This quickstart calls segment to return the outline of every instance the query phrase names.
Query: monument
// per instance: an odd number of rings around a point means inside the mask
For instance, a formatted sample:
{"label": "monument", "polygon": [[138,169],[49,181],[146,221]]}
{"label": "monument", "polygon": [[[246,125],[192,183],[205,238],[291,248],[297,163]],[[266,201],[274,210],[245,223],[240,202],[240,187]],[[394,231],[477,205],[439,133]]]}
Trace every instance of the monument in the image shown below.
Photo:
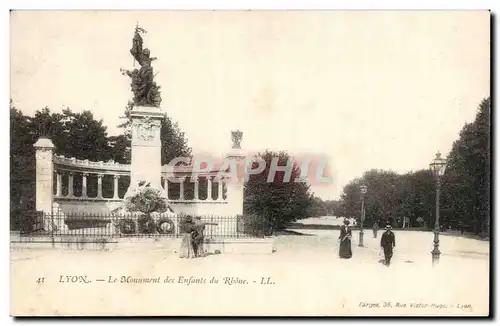
{"label": "monument", "polygon": [[126,70],[121,68],[122,74],[129,76],[131,79],[131,89],[133,93],[133,107],[130,113],[131,125],[132,148],[131,167],[131,181],[129,191],[141,182],[149,183],[151,187],[162,189],[161,184],[161,141],[160,134],[162,121],[165,115],[160,108],[161,99],[160,92],[160,88],[154,80],[155,76],[151,62],[157,59],[150,56],[150,50],[143,47],[143,39],[141,34],[147,33],[145,30],[137,25],[135,29],[132,46],[130,52],[136,62],[140,65],[140,69]]}

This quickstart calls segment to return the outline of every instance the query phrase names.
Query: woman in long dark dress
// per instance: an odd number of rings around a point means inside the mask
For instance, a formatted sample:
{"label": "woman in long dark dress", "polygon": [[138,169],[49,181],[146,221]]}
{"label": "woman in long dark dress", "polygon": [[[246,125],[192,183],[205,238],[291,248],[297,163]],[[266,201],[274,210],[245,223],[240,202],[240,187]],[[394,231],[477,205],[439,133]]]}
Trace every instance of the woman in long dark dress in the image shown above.
{"label": "woman in long dark dress", "polygon": [[340,229],[340,234],[339,238],[340,240],[339,257],[341,258],[348,259],[352,257],[351,242],[352,232],[350,227],[349,226],[349,221],[345,219],[343,227],[342,225]]}

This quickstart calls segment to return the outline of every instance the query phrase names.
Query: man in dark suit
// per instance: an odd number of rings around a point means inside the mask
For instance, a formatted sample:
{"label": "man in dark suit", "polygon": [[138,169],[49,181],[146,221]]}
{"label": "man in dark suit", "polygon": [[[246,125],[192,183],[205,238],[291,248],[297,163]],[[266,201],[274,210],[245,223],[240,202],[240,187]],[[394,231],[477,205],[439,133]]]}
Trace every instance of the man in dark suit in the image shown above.
{"label": "man in dark suit", "polygon": [[381,238],[381,247],[382,247],[384,251],[385,261],[385,265],[388,266],[390,265],[390,261],[392,257],[393,253],[393,249],[395,246],[395,236],[393,232],[391,230],[392,228],[390,224],[387,224],[386,229]]}

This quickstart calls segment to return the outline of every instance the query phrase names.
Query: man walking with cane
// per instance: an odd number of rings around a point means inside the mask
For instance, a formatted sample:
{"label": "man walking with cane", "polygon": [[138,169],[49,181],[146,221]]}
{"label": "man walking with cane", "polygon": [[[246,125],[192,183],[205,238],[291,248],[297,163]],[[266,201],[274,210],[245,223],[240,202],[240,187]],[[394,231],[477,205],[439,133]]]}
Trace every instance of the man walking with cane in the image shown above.
{"label": "man walking with cane", "polygon": [[389,266],[393,253],[393,249],[395,246],[395,236],[393,232],[391,230],[392,228],[390,224],[387,224],[386,229],[381,238],[381,247],[382,247],[384,251],[385,263],[386,266]]}

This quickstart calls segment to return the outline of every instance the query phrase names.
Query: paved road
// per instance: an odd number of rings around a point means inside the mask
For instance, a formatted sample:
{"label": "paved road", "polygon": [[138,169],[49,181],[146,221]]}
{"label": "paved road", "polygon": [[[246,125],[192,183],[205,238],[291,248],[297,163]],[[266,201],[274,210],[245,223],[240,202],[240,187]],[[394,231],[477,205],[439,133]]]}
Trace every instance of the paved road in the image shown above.
{"label": "paved road", "polygon": [[[282,251],[291,249],[299,251],[334,251],[338,249],[338,242],[339,230],[305,230],[294,230],[310,236],[293,236],[279,237],[276,242],[278,247],[282,247]],[[442,257],[458,257],[488,261],[489,257],[490,242],[461,237],[457,237],[448,235],[440,235],[440,250],[442,253]],[[396,252],[402,257],[412,257],[417,260],[430,258],[430,252],[433,248],[434,233],[430,232],[414,231],[401,231],[395,230],[396,240]],[[354,256],[357,252],[365,254],[369,252],[374,252],[378,254],[380,247],[380,238],[383,231],[379,231],[377,239],[373,239],[373,234],[371,230],[364,230],[364,248],[359,248],[359,231],[355,230],[353,234],[352,240]],[[297,242],[297,246],[292,245]]]}
{"label": "paved road", "polygon": [[[474,315],[487,313],[489,282],[488,243],[464,238],[442,237],[443,256],[437,268],[431,268],[432,233],[419,232],[397,232],[397,246],[392,267],[386,267],[379,263],[377,240],[366,234],[366,248],[357,247],[357,231],[354,235],[354,259],[347,260],[337,259],[337,231],[315,231],[309,236],[281,236],[276,239],[276,253],[267,255],[213,255],[202,259],[184,260],[159,250],[144,252],[58,251],[50,250],[12,251],[12,312],[70,314],[81,313],[106,314],[110,312],[125,314],[192,314],[215,315],[225,314],[304,315],[312,314],[327,315],[430,315]],[[175,283],[147,284],[107,283],[110,277],[120,280],[121,276],[170,278]],[[86,275],[93,283],[59,283],[60,275]],[[205,284],[186,284],[185,279],[205,279]],[[429,304],[427,308],[409,308],[410,304]],[[40,276],[46,278],[42,285],[35,282]],[[220,283],[209,283],[214,276]],[[231,285],[224,281],[225,277],[232,281]],[[248,284],[240,284],[238,280],[245,280]],[[100,283],[97,279],[107,280]]]}

